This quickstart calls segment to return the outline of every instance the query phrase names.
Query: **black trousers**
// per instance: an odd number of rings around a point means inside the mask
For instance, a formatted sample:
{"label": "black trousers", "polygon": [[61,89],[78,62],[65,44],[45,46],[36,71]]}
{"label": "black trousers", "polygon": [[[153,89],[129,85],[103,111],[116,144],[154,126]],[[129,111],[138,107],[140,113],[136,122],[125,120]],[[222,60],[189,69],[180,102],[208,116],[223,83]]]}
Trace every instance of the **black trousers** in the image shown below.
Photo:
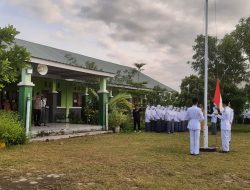
{"label": "black trousers", "polygon": [[148,122],[145,122],[145,131],[149,132],[150,130],[151,132],[151,128],[150,124],[152,123]]}
{"label": "black trousers", "polygon": [[138,130],[142,130],[140,128],[140,120],[135,120],[134,118],[134,132],[136,130],[136,126],[138,126]]}
{"label": "black trousers", "polygon": [[34,125],[36,126],[40,125],[41,121],[40,122],[41,118],[41,110],[39,109],[34,109]]}

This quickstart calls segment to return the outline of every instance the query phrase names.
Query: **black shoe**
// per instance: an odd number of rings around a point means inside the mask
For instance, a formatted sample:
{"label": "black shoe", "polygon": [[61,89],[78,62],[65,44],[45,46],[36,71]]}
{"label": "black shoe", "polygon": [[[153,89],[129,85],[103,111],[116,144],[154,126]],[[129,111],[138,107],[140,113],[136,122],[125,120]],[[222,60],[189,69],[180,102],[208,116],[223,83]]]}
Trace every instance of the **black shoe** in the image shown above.
{"label": "black shoe", "polygon": [[219,151],[219,153],[229,153],[229,151]]}

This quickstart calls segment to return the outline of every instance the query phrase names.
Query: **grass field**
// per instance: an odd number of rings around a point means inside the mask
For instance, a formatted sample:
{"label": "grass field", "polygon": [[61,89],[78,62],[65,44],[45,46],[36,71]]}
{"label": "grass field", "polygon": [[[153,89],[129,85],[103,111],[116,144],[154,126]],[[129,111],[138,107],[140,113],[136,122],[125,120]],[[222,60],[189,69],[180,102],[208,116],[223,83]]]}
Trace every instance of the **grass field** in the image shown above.
{"label": "grass field", "polygon": [[[0,189],[62,189],[66,190],[77,189],[171,189],[179,190],[188,189],[192,190],[199,189],[250,189],[250,126],[244,125],[235,126],[232,135],[231,152],[227,154],[217,152],[211,153],[206,153],[202,152],[200,156],[189,156],[189,138],[188,133],[163,134],[151,133],[130,133],[103,135],[55,141],[51,142],[31,143],[21,146],[16,146],[6,149],[0,151]],[[209,140],[210,144],[216,144],[220,147],[220,133],[216,136],[209,136]]]}

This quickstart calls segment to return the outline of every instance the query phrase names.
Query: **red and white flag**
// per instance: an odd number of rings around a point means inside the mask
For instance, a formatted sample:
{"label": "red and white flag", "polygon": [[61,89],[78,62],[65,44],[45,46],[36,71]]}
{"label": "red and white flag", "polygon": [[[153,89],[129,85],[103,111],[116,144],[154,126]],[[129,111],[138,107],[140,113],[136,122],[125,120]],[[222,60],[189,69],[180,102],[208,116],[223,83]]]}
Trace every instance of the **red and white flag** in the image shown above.
{"label": "red and white flag", "polygon": [[223,110],[222,103],[222,99],[220,89],[220,82],[217,78],[216,88],[213,101],[214,101],[214,103],[217,107],[220,112]]}

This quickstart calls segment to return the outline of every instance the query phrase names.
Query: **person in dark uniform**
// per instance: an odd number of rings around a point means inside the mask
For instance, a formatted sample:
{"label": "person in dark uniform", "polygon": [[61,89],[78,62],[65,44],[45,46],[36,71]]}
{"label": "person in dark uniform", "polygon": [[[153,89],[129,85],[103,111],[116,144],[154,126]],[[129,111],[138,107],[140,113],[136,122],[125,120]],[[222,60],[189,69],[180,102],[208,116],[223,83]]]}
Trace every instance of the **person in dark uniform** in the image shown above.
{"label": "person in dark uniform", "polygon": [[135,109],[133,109],[133,113],[134,127],[134,132],[136,132],[136,126],[138,126],[138,132],[141,132],[140,125],[140,112],[143,110],[140,108],[136,105],[135,104]]}

